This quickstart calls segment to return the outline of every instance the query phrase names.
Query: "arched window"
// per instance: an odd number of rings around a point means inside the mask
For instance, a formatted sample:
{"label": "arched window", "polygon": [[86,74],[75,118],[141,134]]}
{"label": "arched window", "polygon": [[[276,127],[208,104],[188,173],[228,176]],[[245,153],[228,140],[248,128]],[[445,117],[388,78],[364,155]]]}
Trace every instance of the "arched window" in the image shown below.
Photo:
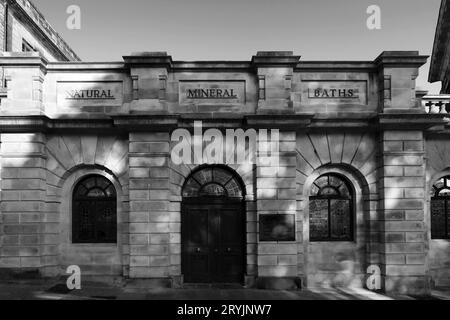
{"label": "arched window", "polygon": [[104,177],[99,175],[92,175],[85,178],[78,183],[74,189],[72,207],[72,243],[117,243],[117,206],[116,191],[112,183]]}
{"label": "arched window", "polygon": [[450,239],[450,213],[449,215],[450,207],[450,176],[448,176],[438,180],[433,186],[431,192],[431,239]]}
{"label": "arched window", "polygon": [[220,167],[208,167],[195,172],[189,177],[184,186],[182,194],[184,198],[212,197],[225,197],[238,199],[242,199],[243,196],[240,184],[231,172]]}
{"label": "arched window", "polygon": [[314,183],[311,190],[309,202],[309,219],[310,241],[353,241],[353,196],[348,182],[338,175],[334,174],[327,174],[318,178]]}

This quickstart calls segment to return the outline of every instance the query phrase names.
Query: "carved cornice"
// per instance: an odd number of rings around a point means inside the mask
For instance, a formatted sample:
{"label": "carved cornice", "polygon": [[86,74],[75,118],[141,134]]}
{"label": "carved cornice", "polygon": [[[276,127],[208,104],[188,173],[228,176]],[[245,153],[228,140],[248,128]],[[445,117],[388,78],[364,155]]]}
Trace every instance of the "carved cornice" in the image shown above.
{"label": "carved cornice", "polygon": [[258,55],[253,56],[251,61],[252,65],[256,68],[261,67],[288,67],[295,68],[299,62],[301,56],[294,56],[292,51],[261,51],[256,54]]}
{"label": "carved cornice", "polygon": [[161,68],[172,69],[173,65],[172,57],[165,52],[142,52],[138,53],[134,53],[131,55],[123,57],[126,65],[130,67],[144,67]]}
{"label": "carved cornice", "polygon": [[438,114],[415,113],[411,113],[403,114],[396,113],[394,114],[379,114],[379,126],[381,130],[424,130],[424,131],[436,126],[442,126],[446,124],[444,120],[444,115]]}
{"label": "carved cornice", "polygon": [[385,51],[376,58],[374,62],[379,68],[386,67],[394,68],[411,67],[418,68],[425,64],[429,56],[419,55],[418,51]]}
{"label": "carved cornice", "polygon": [[52,119],[46,116],[0,116],[0,133],[21,133],[65,131],[70,132],[116,132],[123,133],[144,131],[149,132],[169,132],[178,128],[192,128],[195,121],[202,121],[202,127],[223,129],[232,128],[278,129],[282,131],[346,130],[425,130],[437,126],[444,126],[447,122],[443,120],[445,115],[439,114],[414,113],[408,114],[387,114],[365,113],[332,116],[307,113],[303,114],[269,115],[219,115],[215,116],[207,115],[194,115],[190,117],[179,115],[169,115],[165,114],[155,115],[119,115],[106,118],[64,118]]}

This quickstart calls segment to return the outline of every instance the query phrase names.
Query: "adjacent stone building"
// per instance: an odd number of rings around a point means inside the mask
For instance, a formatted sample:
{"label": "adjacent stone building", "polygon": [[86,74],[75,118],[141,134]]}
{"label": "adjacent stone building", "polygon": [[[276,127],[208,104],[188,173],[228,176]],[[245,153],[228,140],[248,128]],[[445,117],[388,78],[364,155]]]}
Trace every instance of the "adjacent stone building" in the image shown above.
{"label": "adjacent stone building", "polygon": [[[424,97],[422,103],[427,113],[444,115],[446,123],[443,127],[437,127],[427,133],[426,149],[427,163],[428,163],[426,180],[428,185],[435,183],[429,194],[430,198],[426,206],[432,227],[430,238],[428,259],[429,273],[435,284],[447,284],[450,274],[448,269],[450,253],[450,243],[444,239],[447,238],[443,232],[448,226],[448,221],[442,220],[441,212],[447,211],[448,199],[449,194],[445,189],[447,185],[447,181],[442,179],[448,172],[448,167],[447,158],[450,135],[448,123],[450,110],[450,67],[449,63],[450,59],[450,29],[449,25],[450,21],[450,1],[446,0],[442,0],[438,19],[429,75],[429,82],[442,81],[442,89],[440,95],[428,95]],[[436,226],[433,229],[433,220]],[[434,181],[438,178],[438,182]]]}
{"label": "adjacent stone building", "polygon": [[373,61],[333,62],[305,61],[291,52],[259,52],[247,61],[176,61],[164,52],[145,52],[125,56],[122,62],[106,63],[56,62],[38,53],[2,53],[0,60],[8,84],[0,104],[0,161],[1,165],[0,242],[0,274],[7,277],[35,274],[44,277],[64,276],[68,266],[78,265],[84,276],[146,279],[145,284],[179,287],[192,283],[230,283],[259,288],[290,288],[324,286],[358,286],[376,289],[379,281],[383,290],[425,294],[431,287],[450,284],[449,264],[450,144],[446,114],[416,96],[415,79],[428,58],[414,51],[383,52]]}
{"label": "adjacent stone building", "polygon": [[450,0],[442,0],[436,31],[432,57],[431,60],[431,65],[429,77],[429,81],[432,82],[442,81],[442,94],[450,94]]}
{"label": "adjacent stone building", "polygon": [[45,18],[31,2],[27,0],[0,0],[0,45],[1,51],[14,52],[21,52],[38,51],[47,60],[51,62],[62,61],[79,61],[80,59],[56,31],[51,26]]}

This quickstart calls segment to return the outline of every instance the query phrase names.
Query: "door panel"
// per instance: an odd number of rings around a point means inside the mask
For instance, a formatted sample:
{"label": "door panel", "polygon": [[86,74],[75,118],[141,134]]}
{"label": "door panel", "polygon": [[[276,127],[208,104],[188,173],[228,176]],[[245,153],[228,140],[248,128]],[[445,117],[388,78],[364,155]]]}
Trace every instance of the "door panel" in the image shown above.
{"label": "door panel", "polygon": [[222,278],[222,282],[239,282],[241,277],[244,272],[244,256],[243,247],[245,231],[243,227],[243,220],[241,214],[236,214],[237,208],[225,208],[220,210],[220,243],[218,244],[220,255],[219,257],[220,265],[218,273]]}
{"label": "door panel", "polygon": [[182,225],[183,243],[183,256],[186,269],[190,271],[188,280],[194,282],[209,282],[209,274],[208,276],[210,262],[209,255],[209,232],[210,230],[208,222],[209,211],[204,209],[188,209],[183,213],[184,217]]}
{"label": "door panel", "polygon": [[222,283],[227,283],[242,282],[244,273],[245,221],[241,204],[231,204],[227,203],[219,204],[183,204],[182,217],[182,270],[186,283],[209,283],[213,282]]}

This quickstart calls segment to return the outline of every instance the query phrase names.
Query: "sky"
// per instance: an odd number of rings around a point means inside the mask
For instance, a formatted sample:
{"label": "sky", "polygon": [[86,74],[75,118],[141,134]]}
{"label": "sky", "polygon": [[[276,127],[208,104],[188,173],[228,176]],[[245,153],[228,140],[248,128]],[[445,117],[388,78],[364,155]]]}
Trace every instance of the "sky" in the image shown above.
{"label": "sky", "polygon": [[[122,61],[122,56],[135,52],[150,51],[166,51],[176,60],[248,60],[259,51],[282,50],[292,51],[303,60],[373,60],[384,50],[413,50],[425,55],[431,55],[440,4],[440,0],[126,0],[32,0],[58,32],[84,61]],[[381,10],[381,30],[368,30],[366,23],[369,16],[366,11],[369,5],[378,5]],[[440,83],[428,84],[429,63],[420,69],[417,85],[418,89],[439,93]],[[69,30],[66,23],[69,15],[66,11],[71,4],[81,8],[81,30]]]}

